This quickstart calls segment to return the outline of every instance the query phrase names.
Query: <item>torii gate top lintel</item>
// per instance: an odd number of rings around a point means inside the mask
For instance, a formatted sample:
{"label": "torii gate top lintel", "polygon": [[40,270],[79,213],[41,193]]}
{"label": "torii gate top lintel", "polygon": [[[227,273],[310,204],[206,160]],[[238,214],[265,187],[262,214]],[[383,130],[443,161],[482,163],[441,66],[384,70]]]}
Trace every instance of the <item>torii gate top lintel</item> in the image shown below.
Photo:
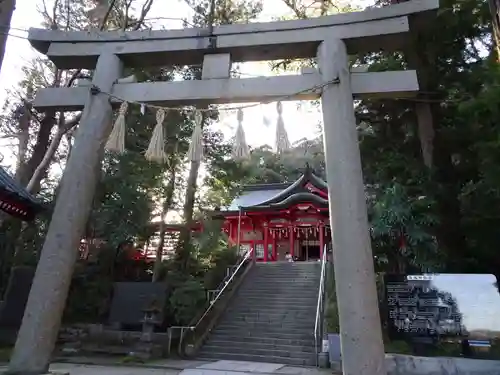
{"label": "torii gate top lintel", "polygon": [[130,66],[152,66],[174,64],[190,65],[202,63],[204,54],[210,52],[211,46],[210,38],[214,38],[218,53],[231,53],[231,61],[258,61],[291,58],[306,58],[315,57],[319,43],[328,37],[336,37],[345,41],[349,53],[366,52],[401,49],[407,42],[406,37],[410,29],[409,21],[418,18],[425,18],[439,7],[439,0],[416,0],[379,8],[371,8],[366,10],[304,20],[295,20],[275,22],[223,25],[214,27],[212,35],[206,28],[189,28],[177,30],[119,31],[93,31],[65,32],[56,30],[30,29],[29,38],[31,45],[40,52],[45,54],[60,68],[66,69],[79,68],[94,69],[99,56],[104,50],[118,55]]}

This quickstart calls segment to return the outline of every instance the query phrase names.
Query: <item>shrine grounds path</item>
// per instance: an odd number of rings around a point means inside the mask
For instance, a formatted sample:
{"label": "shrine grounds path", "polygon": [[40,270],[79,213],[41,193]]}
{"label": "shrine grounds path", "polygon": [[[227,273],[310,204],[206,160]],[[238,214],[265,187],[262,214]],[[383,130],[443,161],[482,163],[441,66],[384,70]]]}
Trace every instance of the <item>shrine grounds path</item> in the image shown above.
{"label": "shrine grounds path", "polygon": [[[75,363],[55,363],[51,365],[50,370],[52,374],[57,375],[69,374],[72,375],[258,375],[268,375],[272,374],[287,375],[332,375],[332,371],[308,367],[297,367],[266,363],[231,361],[216,361],[212,362],[191,360],[171,360],[155,361],[140,365],[134,364],[113,364],[112,361],[100,361],[99,365],[88,363],[98,361],[85,361],[82,357],[79,364]],[[0,365],[0,375],[7,369],[7,366]]]}

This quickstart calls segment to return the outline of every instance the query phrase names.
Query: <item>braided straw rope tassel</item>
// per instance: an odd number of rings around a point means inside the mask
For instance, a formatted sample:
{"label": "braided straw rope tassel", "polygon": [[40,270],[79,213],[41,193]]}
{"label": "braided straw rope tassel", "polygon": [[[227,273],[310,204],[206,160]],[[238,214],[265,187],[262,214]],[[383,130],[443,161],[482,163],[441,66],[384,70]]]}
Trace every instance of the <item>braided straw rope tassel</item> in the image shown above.
{"label": "braided straw rope tassel", "polygon": [[235,136],[232,152],[234,158],[238,160],[246,159],[250,159],[250,154],[248,144],[247,145],[244,129],[242,125],[243,117],[243,112],[240,108],[237,113],[238,124]]}
{"label": "braided straw rope tassel", "polygon": [[123,153],[125,150],[125,135],[126,131],[125,124],[125,117],[127,113],[128,107],[128,102],[122,102],[119,109],[119,113],[115,122],[113,128],[105,146],[105,149],[114,152],[119,153]]}
{"label": "braided straw rope tassel", "polygon": [[192,162],[199,162],[203,157],[203,132],[202,128],[203,116],[200,111],[195,111],[195,127],[192,135],[192,139],[189,147],[188,156],[188,160]]}
{"label": "braided straw rope tassel", "polygon": [[155,127],[147,150],[145,154],[145,158],[150,161],[158,162],[159,163],[163,163],[167,160],[167,156],[164,150],[164,137],[163,124],[166,114],[165,109],[158,109],[156,113],[156,120],[157,122]]}
{"label": "braided straw rope tassel", "polygon": [[287,150],[291,147],[282,116],[282,103],[278,101],[277,105],[278,119],[276,129],[276,147],[277,153],[282,153]]}

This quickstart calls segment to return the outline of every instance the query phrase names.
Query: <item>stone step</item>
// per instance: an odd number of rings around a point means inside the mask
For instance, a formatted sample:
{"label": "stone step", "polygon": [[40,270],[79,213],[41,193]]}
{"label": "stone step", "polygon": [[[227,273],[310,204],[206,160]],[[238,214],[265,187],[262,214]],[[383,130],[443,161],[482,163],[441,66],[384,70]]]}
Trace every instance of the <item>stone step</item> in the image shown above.
{"label": "stone step", "polygon": [[255,341],[248,341],[244,339],[240,339],[236,341],[229,341],[217,339],[210,339],[206,345],[206,347],[223,347],[232,349],[242,347],[249,349],[267,350],[268,351],[272,350],[276,350],[292,352],[296,352],[313,353],[315,348],[312,342],[305,344],[301,344],[291,345],[287,344],[267,343]]}
{"label": "stone step", "polygon": [[218,328],[238,328],[242,330],[262,331],[277,330],[290,330],[308,332],[314,332],[314,321],[310,322],[285,322],[281,323],[277,322],[271,322],[273,323],[258,321],[252,322],[225,320],[220,324]]}
{"label": "stone step", "polygon": [[255,309],[254,310],[258,309],[265,312],[268,311],[272,311],[276,312],[283,313],[287,311],[308,311],[315,315],[316,310],[317,302],[312,302],[305,303],[299,306],[289,301],[288,302],[280,301],[259,301],[256,299],[245,299],[245,301],[252,305],[251,307],[248,307],[243,301],[239,300],[237,306],[233,306],[234,308],[238,308],[238,310],[245,308]]}
{"label": "stone step", "polygon": [[295,311],[298,312],[309,312],[314,320],[316,312],[316,303],[312,304],[307,304],[303,306],[295,306],[289,303],[264,303],[264,304],[255,302],[251,307],[240,303],[236,306],[232,306],[230,311],[234,313],[241,314],[258,311],[262,311],[264,313],[282,313]]}
{"label": "stone step", "polygon": [[301,352],[299,347],[293,347],[292,346],[290,350],[253,348],[245,346],[238,346],[234,347],[220,346],[212,345],[210,342],[202,348],[202,353],[219,352],[229,352],[234,354],[253,355],[262,356],[283,357],[300,358],[304,359],[308,359],[314,354],[311,352]]}
{"label": "stone step", "polygon": [[284,266],[286,267],[254,267],[255,273],[267,273],[278,274],[282,273],[297,274],[302,274],[306,273],[313,274],[320,272],[321,268],[321,267],[315,268],[317,267],[303,267],[305,268],[297,267],[288,267]]}
{"label": "stone step", "polygon": [[318,295],[318,288],[310,288],[302,287],[299,289],[303,292],[298,296],[297,290],[283,289],[257,288],[251,288],[239,290],[237,296],[248,295],[252,296],[253,295],[270,298],[284,297],[289,298],[296,298],[317,299]]}
{"label": "stone step", "polygon": [[247,286],[260,285],[271,286],[290,287],[294,287],[300,284],[313,286],[316,290],[319,286],[319,279],[315,277],[313,278],[293,278],[289,276],[280,278],[272,277],[265,278],[265,276],[260,277],[253,277],[249,280],[254,282],[252,283],[242,285],[242,288],[245,288]]}
{"label": "stone step", "polygon": [[284,305],[282,310],[277,309],[277,306],[271,306],[267,305],[263,306],[256,306],[254,305],[250,306],[246,304],[241,303],[230,307],[225,311],[229,313],[246,314],[258,313],[260,312],[270,314],[280,314],[288,312],[300,313],[309,314],[316,314],[316,304],[314,305],[296,306]]}
{"label": "stone step", "polygon": [[267,310],[271,310],[277,312],[283,313],[287,311],[298,311],[303,310],[312,311],[316,312],[317,301],[315,300],[295,302],[291,299],[259,299],[255,297],[251,297],[245,298],[241,297],[234,301],[237,305],[236,307],[240,306],[243,307],[248,307],[247,304],[251,304],[251,307],[255,309],[255,308]]}
{"label": "stone step", "polygon": [[240,287],[239,293],[247,291],[258,291],[274,293],[281,293],[288,292],[297,294],[297,291],[303,291],[309,294],[309,293],[318,294],[319,283],[304,284],[300,283],[293,286],[293,288],[289,285],[273,283],[275,284],[262,283],[260,284],[255,283]]}
{"label": "stone step", "polygon": [[314,336],[312,332],[302,333],[285,333],[283,332],[279,333],[255,332],[246,333],[242,334],[243,333],[239,331],[229,330],[220,330],[211,334],[208,340],[209,342],[212,337],[218,340],[228,340],[232,337],[237,337],[241,340],[249,341],[254,340],[283,340],[291,342],[305,342],[305,341],[314,343]]}
{"label": "stone step", "polygon": [[275,320],[256,319],[254,320],[232,319],[228,319],[221,323],[221,328],[225,324],[232,327],[248,326],[254,329],[282,328],[291,329],[308,329],[312,330],[314,327],[314,322],[311,322],[302,320],[281,320],[283,321]]}
{"label": "stone step", "polygon": [[256,277],[264,275],[270,277],[281,278],[288,277],[289,279],[298,278],[320,278],[320,270],[318,271],[313,269],[307,270],[280,269],[270,269],[266,270],[256,268],[249,277]]}
{"label": "stone step", "polygon": [[314,324],[312,327],[303,327],[271,326],[259,326],[257,325],[253,326],[242,324],[243,325],[234,324],[230,324],[230,322],[224,322],[216,328],[217,332],[224,333],[224,332],[241,336],[246,336],[250,337],[255,336],[273,337],[272,336],[284,333],[290,337],[311,338],[314,334]]}
{"label": "stone step", "polygon": [[282,301],[280,300],[287,301],[295,301],[296,303],[305,302],[309,303],[310,301],[317,302],[317,296],[313,294],[311,295],[299,295],[295,292],[277,293],[260,293],[257,291],[248,290],[237,294],[237,298],[256,298],[267,301],[267,300],[276,301],[274,300]]}
{"label": "stone step", "polygon": [[261,301],[265,303],[276,302],[285,302],[292,303],[296,305],[304,303],[317,303],[317,296],[305,296],[281,295],[259,295],[255,293],[250,293],[246,293],[238,294],[236,297],[236,301],[243,299],[253,304],[254,302]]}
{"label": "stone step", "polygon": [[268,344],[272,345],[289,346],[301,346],[314,347],[314,340],[312,336],[306,339],[283,338],[265,337],[260,337],[256,336],[250,337],[242,337],[234,335],[234,336],[222,334],[215,332],[209,337],[209,342],[229,342],[236,343],[240,342],[247,343]]}
{"label": "stone step", "polygon": [[287,274],[279,275],[268,273],[270,274],[254,274],[250,276],[250,280],[256,280],[264,282],[267,280],[272,280],[278,282],[284,283],[288,282],[290,284],[297,282],[297,283],[304,282],[311,282],[318,281],[319,283],[320,278],[315,275],[291,275]]}
{"label": "stone step", "polygon": [[312,293],[308,294],[305,293],[301,296],[297,296],[297,293],[293,291],[273,292],[269,291],[267,292],[256,290],[249,290],[245,291],[240,291],[236,297],[237,298],[258,298],[266,300],[289,300],[293,299],[296,301],[303,301],[308,302],[313,301],[317,302],[317,297],[316,293]]}
{"label": "stone step", "polygon": [[321,266],[320,262],[313,262],[306,264],[298,262],[292,263],[278,263],[256,264],[255,270],[277,270],[284,269],[292,271],[303,270],[307,271],[308,270],[320,270]]}
{"label": "stone step", "polygon": [[308,320],[296,320],[292,319],[284,320],[286,319],[280,320],[254,319],[235,319],[231,318],[226,320],[220,324],[227,324],[233,326],[248,326],[254,328],[271,328],[275,327],[286,328],[297,328],[302,329],[314,327],[314,320],[312,323]]}
{"label": "stone step", "polygon": [[281,298],[287,298],[306,299],[304,300],[313,299],[317,300],[317,296],[318,292],[317,289],[303,288],[302,287],[300,295],[296,290],[287,290],[283,289],[282,291],[272,290],[270,289],[261,291],[261,290],[248,289],[244,290],[239,290],[236,297],[247,295],[252,296],[259,296],[262,298],[272,299]]}
{"label": "stone step", "polygon": [[316,263],[282,263],[270,266],[258,264],[254,266],[230,302],[219,323],[211,332],[206,343],[201,349],[199,358],[207,359],[222,359],[278,363],[300,366],[316,364],[314,330],[320,269]]}
{"label": "stone step", "polygon": [[275,275],[287,273],[291,275],[302,274],[306,274],[315,275],[320,272],[321,268],[311,267],[306,268],[288,267],[278,267],[270,268],[254,267],[254,274],[271,274]]}
{"label": "stone step", "polygon": [[271,319],[273,318],[266,318],[265,316],[255,317],[245,317],[240,315],[236,317],[229,315],[223,317],[223,321],[220,322],[220,326],[225,323],[229,323],[232,325],[244,325],[246,324],[250,326],[259,325],[272,327],[274,326],[278,327],[279,326],[308,326],[314,326],[315,319],[310,319],[300,318],[296,319],[290,318],[286,319],[284,318],[278,319],[280,318]]}
{"label": "stone step", "polygon": [[201,354],[198,359],[203,360],[225,360],[242,361],[255,362],[274,363],[291,365],[298,366],[315,366],[317,362],[313,354],[310,359],[295,358],[287,357],[259,356],[261,355],[235,354],[228,352],[210,352]]}
{"label": "stone step", "polygon": [[255,312],[251,313],[246,313],[228,312],[227,317],[232,320],[253,321],[257,321],[261,319],[271,321],[294,320],[293,321],[306,319],[310,321],[310,313],[308,312],[295,311],[275,312],[262,312],[260,309]]}
{"label": "stone step", "polygon": [[263,276],[253,280],[255,280],[255,282],[246,285],[242,285],[242,287],[251,286],[255,286],[260,285],[270,287],[282,287],[295,289],[299,285],[314,287],[316,290],[319,286],[319,279],[296,279],[296,280],[289,278],[278,279],[268,278]]}
{"label": "stone step", "polygon": [[222,320],[235,318],[235,320],[246,320],[253,321],[261,319],[272,321],[281,320],[291,320],[306,321],[315,320],[316,313],[315,309],[310,311],[300,310],[292,310],[284,312],[283,311],[267,310],[245,310],[233,309],[231,310],[227,310],[222,317]]}
{"label": "stone step", "polygon": [[298,277],[315,277],[320,278],[320,270],[311,269],[307,270],[281,269],[262,269],[256,268],[252,273],[251,277],[258,275],[267,275],[275,277],[281,277],[288,276],[289,278]]}
{"label": "stone step", "polygon": [[263,275],[256,277],[251,277],[249,280],[254,282],[248,285],[260,284],[269,286],[276,285],[288,287],[292,286],[296,286],[297,284],[312,285],[318,288],[320,279],[315,277],[311,278],[295,278],[288,276],[278,277],[280,278]]}

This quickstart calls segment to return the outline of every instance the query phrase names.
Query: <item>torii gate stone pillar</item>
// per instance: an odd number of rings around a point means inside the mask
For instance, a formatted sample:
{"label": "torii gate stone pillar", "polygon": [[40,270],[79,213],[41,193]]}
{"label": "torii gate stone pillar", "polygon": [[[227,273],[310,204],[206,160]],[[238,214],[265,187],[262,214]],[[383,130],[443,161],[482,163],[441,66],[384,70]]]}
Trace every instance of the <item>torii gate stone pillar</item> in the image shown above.
{"label": "torii gate stone pillar", "polygon": [[340,327],[343,369],[345,374],[381,375],[386,373],[384,347],[381,332],[381,323],[378,307],[378,298],[375,280],[374,265],[369,232],[366,203],[357,133],[353,105],[347,54],[345,45],[340,39],[328,39],[321,43],[318,55],[319,70],[325,82],[338,78],[338,84],[326,86],[323,90],[321,101],[324,120],[323,131],[329,200],[330,218],[332,233],[334,267]]}
{"label": "torii gate stone pillar", "polygon": [[[29,35],[32,45],[47,56],[61,69],[95,69],[93,83],[100,93],[85,87],[55,88],[42,89],[37,94],[33,106],[38,109],[84,110],[75,144],[63,176],[61,188],[36,272],[22,324],[8,370],[12,374],[42,374],[47,371],[59,328],[82,232],[88,217],[99,171],[104,144],[111,129],[111,107],[121,100],[169,106],[204,105],[212,103],[228,103],[282,100],[321,99],[324,117],[324,138],[334,250],[335,273],[341,332],[341,340],[344,375],[382,375],[386,373],[372,254],[370,243],[363,181],[352,98],[414,96],[418,91],[416,71],[355,73],[348,70],[348,53],[404,50],[411,39],[410,30],[419,25],[438,7],[438,0],[419,0],[364,11],[305,20],[218,26],[210,34],[204,29],[126,32],[67,32],[31,29]],[[238,79],[229,76],[231,62],[257,61],[316,57],[318,53],[319,70],[299,75]],[[204,64],[201,81],[124,83],[119,81],[122,63],[134,67]]]}

